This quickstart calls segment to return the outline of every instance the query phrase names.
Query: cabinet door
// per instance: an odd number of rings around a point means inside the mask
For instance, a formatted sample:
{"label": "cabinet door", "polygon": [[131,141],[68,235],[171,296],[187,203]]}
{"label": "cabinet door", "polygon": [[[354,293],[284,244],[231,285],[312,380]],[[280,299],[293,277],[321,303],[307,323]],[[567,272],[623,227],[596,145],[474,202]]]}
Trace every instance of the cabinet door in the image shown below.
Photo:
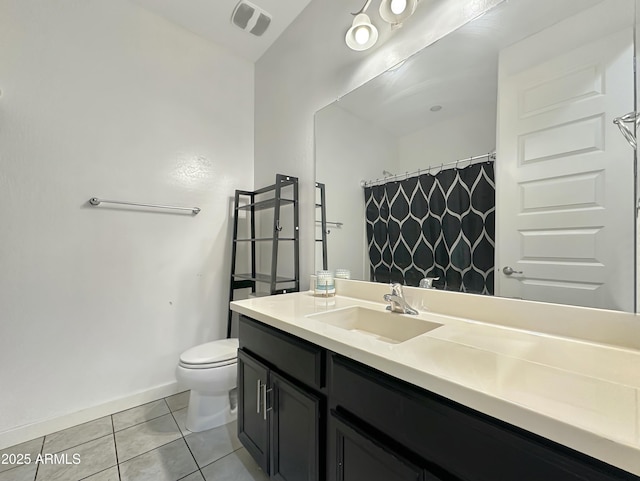
{"label": "cabinet door", "polygon": [[319,473],[320,423],[320,399],[309,392],[294,385],[272,371],[271,376],[272,413],[271,472],[272,478],[281,481],[316,481],[320,479]]}
{"label": "cabinet door", "polygon": [[332,412],[329,423],[329,435],[330,439],[328,457],[329,481],[437,481],[438,478],[429,475],[421,468],[393,453],[346,422]]}
{"label": "cabinet door", "polygon": [[268,368],[240,349],[238,355],[238,438],[265,473],[269,473],[269,451],[268,418],[264,401],[266,397],[266,391],[268,383]]}

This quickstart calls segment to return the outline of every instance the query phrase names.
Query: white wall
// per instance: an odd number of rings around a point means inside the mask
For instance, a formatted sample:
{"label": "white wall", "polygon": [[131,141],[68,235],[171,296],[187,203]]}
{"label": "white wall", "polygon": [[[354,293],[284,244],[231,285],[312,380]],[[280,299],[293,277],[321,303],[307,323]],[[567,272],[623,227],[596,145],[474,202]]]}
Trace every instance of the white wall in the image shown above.
{"label": "white wall", "polygon": [[[441,164],[491,152],[495,150],[496,134],[496,100],[495,98],[483,108],[471,111],[455,118],[440,122],[434,123],[428,127],[404,136],[398,139],[398,161],[395,173],[411,172],[431,166],[439,168]],[[463,162],[458,165],[465,168],[469,163]]]}
{"label": "white wall", "polygon": [[[1,0],[0,9],[0,307],[0,448],[39,431],[31,425],[155,389],[175,390],[174,371],[180,351],[197,343],[223,336],[226,319],[230,247],[229,202],[235,188],[253,188],[253,65],[124,0]],[[87,200],[92,197],[201,207],[197,216],[88,205]]]}
{"label": "white wall", "polygon": [[[366,52],[355,52],[348,49],[344,42],[344,36],[353,16],[349,14],[361,5],[342,0],[313,0],[309,5],[256,64],[255,145],[255,186],[270,184],[276,172],[299,176],[301,192],[301,261],[302,285],[308,287],[308,276],[314,269],[314,232],[315,176],[313,116],[315,112],[403,59],[435,41],[501,0],[433,0],[421,3],[416,12],[401,29],[392,32],[382,26],[379,45]],[[376,14],[373,6],[369,13]]]}
{"label": "white wall", "polygon": [[[359,183],[363,180],[382,177],[382,171],[392,169],[397,160],[397,141],[391,134],[342,109],[337,105],[332,105],[316,113],[315,128],[315,138],[323,140],[316,143],[317,181],[325,183],[327,221],[344,223],[340,229],[330,225],[328,239],[328,266],[331,271],[340,268],[350,269],[352,279],[369,280],[369,276],[364,207],[364,192]],[[317,270],[322,268],[321,247],[317,244],[316,255],[320,254],[315,263]]]}

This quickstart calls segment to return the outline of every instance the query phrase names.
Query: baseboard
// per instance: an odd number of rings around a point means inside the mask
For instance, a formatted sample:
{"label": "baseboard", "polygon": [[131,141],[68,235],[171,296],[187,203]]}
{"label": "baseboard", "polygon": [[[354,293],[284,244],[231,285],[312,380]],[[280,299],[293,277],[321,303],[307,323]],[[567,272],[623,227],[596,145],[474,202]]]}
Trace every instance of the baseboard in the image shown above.
{"label": "baseboard", "polygon": [[172,382],[145,391],[134,394],[62,416],[22,426],[0,433],[0,450],[46,435],[96,419],[109,415],[180,392],[177,382]]}

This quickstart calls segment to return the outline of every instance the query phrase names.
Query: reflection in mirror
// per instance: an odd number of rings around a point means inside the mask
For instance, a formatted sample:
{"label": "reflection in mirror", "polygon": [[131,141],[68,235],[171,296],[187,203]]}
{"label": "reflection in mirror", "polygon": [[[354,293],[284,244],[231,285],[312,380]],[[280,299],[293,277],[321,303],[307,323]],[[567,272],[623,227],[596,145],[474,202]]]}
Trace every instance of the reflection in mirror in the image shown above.
{"label": "reflection in mirror", "polygon": [[[329,269],[349,268],[353,278],[418,285],[423,277],[438,277],[435,288],[627,311],[635,311],[635,153],[613,123],[613,119],[634,110],[634,0],[521,0],[502,4],[316,113],[316,181],[325,184],[326,220],[334,225],[326,227],[326,260]],[[323,267],[322,242],[316,242],[316,269]],[[321,222],[317,222],[316,240],[322,237]]]}

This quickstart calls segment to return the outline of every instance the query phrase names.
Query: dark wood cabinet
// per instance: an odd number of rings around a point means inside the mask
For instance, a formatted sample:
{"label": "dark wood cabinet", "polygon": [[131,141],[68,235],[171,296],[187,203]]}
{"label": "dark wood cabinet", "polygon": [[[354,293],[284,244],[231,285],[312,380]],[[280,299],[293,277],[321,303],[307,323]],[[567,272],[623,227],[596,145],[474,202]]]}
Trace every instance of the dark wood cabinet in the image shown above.
{"label": "dark wood cabinet", "polygon": [[282,373],[315,391],[322,391],[325,386],[325,365],[326,351],[318,346],[241,315],[239,326],[239,349],[249,352],[255,357],[264,361],[275,370]]}
{"label": "dark wood cabinet", "polygon": [[240,321],[240,348],[238,356],[238,438],[260,466],[272,479],[280,481],[320,481],[324,471],[324,412],[326,408],[326,398],[317,388],[324,384],[324,350],[243,317]]}
{"label": "dark wood cabinet", "polygon": [[411,462],[367,434],[362,432],[342,418],[336,412],[332,412],[329,418],[329,454],[328,481],[439,481],[439,478],[432,475],[416,464]]}
{"label": "dark wood cabinet", "polygon": [[499,420],[340,355],[328,352],[318,346],[248,318],[241,317],[239,329],[239,438],[267,474],[280,481],[557,481],[640,481],[639,477],[552,441]]}
{"label": "dark wood cabinet", "polygon": [[319,480],[319,448],[320,432],[319,425],[321,414],[321,398],[312,393],[296,386],[277,374],[272,372],[270,385],[273,403],[271,423],[271,474],[274,479],[281,481],[288,481]]}
{"label": "dark wood cabinet", "polygon": [[238,356],[238,438],[253,457],[264,472],[269,474],[269,462],[270,458],[269,445],[269,432],[267,411],[264,405],[269,378],[269,369],[254,358],[240,350]]}
{"label": "dark wood cabinet", "polygon": [[354,424],[373,433],[371,439],[388,439],[420,459],[443,479],[470,481],[539,481],[543,480],[564,481],[603,481],[640,480],[637,476],[621,470],[554,442],[498,420],[376,370],[338,355],[331,355],[329,409],[349,415]]}

